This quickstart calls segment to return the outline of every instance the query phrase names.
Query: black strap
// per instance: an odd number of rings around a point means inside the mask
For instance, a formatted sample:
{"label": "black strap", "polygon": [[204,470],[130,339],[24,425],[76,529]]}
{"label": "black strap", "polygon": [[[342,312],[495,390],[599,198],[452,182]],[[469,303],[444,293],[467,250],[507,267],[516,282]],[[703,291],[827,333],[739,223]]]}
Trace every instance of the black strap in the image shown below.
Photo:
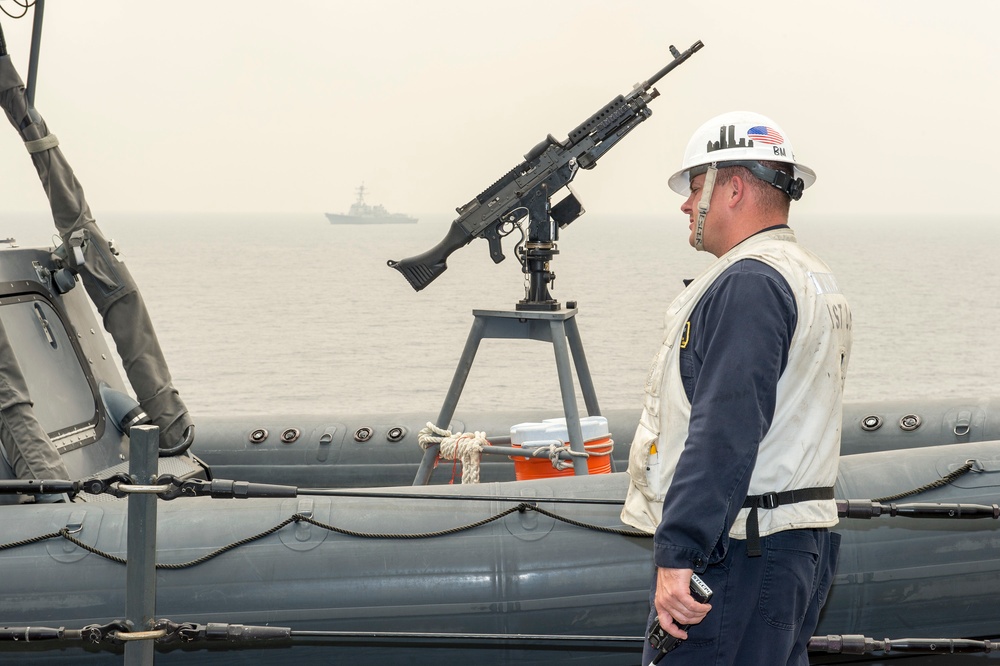
{"label": "black strap", "polygon": [[751,508],[746,524],[747,534],[747,555],[752,558],[761,556],[758,516],[758,509],[770,510],[785,505],[806,501],[832,499],[834,498],[834,487],[815,487],[779,492],[771,492],[760,495],[753,495],[747,496],[742,508]]}
{"label": "black strap", "polygon": [[[758,161],[750,160],[728,160],[716,162],[716,168],[722,168],[740,166],[749,170],[755,177],[785,193],[793,200],[799,200],[805,188],[804,179],[777,170],[766,167]],[[694,167],[689,172],[689,179],[708,170],[708,164],[700,167]]]}

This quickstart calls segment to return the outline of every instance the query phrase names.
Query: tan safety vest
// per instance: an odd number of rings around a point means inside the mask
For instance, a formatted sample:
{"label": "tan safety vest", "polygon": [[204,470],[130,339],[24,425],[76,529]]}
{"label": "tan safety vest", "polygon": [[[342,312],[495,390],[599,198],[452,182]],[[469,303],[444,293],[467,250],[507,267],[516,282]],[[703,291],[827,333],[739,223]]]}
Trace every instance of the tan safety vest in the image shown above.
{"label": "tan safety vest", "polygon": [[[755,495],[805,488],[833,487],[838,473],[842,420],[842,393],[851,347],[851,312],[827,264],[797,243],[793,230],[785,228],[756,234],[735,247],[712,264],[673,301],[667,310],[665,339],[651,367],[645,386],[644,407],[631,447],[629,466],[630,484],[621,517],[624,522],[652,534],[660,522],[663,502],[687,440],[691,407],[683,387],[679,370],[680,341],[694,308],[722,272],[741,259],[756,259],[774,268],[787,280],[797,305],[797,325],[791,341],[787,364],[778,382],[776,407],[770,428],[760,443],[748,494]],[[832,498],[786,504],[758,514],[761,537],[787,529],[829,527],[838,523],[836,505]],[[729,533],[732,538],[746,539],[747,507],[740,511]]]}

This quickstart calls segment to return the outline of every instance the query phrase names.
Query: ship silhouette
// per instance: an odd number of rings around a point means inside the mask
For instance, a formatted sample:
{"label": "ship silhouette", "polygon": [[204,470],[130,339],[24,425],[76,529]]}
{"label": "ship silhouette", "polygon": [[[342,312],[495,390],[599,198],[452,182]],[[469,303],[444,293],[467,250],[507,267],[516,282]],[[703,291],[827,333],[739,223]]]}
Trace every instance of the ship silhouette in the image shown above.
{"label": "ship silhouette", "polygon": [[325,213],[331,224],[410,224],[418,222],[417,218],[400,213],[389,213],[381,204],[371,205],[367,204],[364,198],[365,187],[362,183],[357,189],[357,199],[351,206],[347,214],[331,213]]}

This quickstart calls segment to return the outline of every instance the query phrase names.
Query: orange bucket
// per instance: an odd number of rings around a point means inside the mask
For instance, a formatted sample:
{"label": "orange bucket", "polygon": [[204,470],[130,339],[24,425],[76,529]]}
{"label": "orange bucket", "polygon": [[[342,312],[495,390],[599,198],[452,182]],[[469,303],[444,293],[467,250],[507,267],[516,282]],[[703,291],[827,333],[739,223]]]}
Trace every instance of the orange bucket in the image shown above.
{"label": "orange bucket", "polygon": [[[581,427],[583,431],[585,447],[590,456],[587,460],[588,474],[607,474],[611,472],[611,453],[613,449],[613,443],[607,428],[607,420],[603,417],[592,416],[581,419]],[[560,446],[569,443],[569,438],[565,419],[549,419],[541,423],[525,423],[511,426],[511,446],[515,448],[535,449],[552,445]],[[573,466],[561,470],[554,468],[548,456],[539,457],[510,456],[514,463],[516,481],[571,476],[575,474]]]}

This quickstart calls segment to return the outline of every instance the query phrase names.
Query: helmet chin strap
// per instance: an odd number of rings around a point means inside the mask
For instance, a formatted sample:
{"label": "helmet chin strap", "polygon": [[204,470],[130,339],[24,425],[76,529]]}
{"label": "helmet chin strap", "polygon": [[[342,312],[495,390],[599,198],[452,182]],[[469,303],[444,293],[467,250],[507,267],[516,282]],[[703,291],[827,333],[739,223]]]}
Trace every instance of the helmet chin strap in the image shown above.
{"label": "helmet chin strap", "polygon": [[710,201],[714,188],[717,172],[717,163],[711,163],[706,172],[702,190],[702,194],[698,206],[698,217],[695,226],[694,246],[697,251],[706,251],[703,244],[704,228],[705,221],[710,208]]}

